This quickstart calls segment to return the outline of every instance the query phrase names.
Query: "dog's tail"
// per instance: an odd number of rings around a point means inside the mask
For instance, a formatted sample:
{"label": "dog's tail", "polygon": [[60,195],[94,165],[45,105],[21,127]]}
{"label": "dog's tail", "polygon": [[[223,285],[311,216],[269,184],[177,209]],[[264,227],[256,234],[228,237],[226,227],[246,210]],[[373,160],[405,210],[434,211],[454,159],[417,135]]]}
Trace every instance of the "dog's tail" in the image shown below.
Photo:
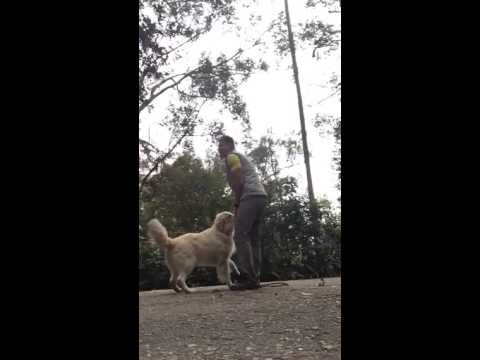
{"label": "dog's tail", "polygon": [[168,233],[165,227],[156,219],[152,219],[147,223],[148,234],[149,238],[161,247],[166,248],[173,248],[173,241],[169,238]]}

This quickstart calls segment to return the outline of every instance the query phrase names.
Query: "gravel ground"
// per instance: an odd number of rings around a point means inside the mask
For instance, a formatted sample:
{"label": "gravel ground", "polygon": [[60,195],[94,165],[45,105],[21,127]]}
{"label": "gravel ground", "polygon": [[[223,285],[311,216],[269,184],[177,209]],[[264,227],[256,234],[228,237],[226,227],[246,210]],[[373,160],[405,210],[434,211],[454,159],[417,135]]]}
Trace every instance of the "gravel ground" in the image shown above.
{"label": "gravel ground", "polygon": [[341,278],[330,278],[325,280],[325,286],[319,286],[319,279],[300,280],[283,282],[283,286],[269,286],[257,290],[243,291],[231,291],[225,286],[216,286],[195,288],[192,294],[178,294],[171,290],[158,290],[139,293],[140,312],[139,317],[139,351],[140,359],[169,359],[173,360],[220,359],[262,359],[341,359]]}

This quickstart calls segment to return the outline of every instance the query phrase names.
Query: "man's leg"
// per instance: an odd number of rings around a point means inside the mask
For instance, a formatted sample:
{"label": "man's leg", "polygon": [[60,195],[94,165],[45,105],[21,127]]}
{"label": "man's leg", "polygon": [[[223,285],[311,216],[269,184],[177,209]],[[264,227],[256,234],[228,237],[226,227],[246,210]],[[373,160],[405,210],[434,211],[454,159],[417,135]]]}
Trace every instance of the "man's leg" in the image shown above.
{"label": "man's leg", "polygon": [[263,219],[263,213],[266,203],[266,198],[264,198],[264,203],[259,205],[261,208],[255,221],[252,227],[251,236],[253,257],[254,263],[254,267],[256,275],[256,279],[259,283],[260,281],[262,262],[262,255],[263,257],[262,251],[260,233],[261,224]]}
{"label": "man's leg", "polygon": [[[265,199],[261,197],[251,197],[241,201],[237,210],[235,221],[235,234],[234,238],[237,250],[236,254],[237,264],[240,270],[240,282],[249,287],[255,287],[253,285],[258,283],[257,278],[257,272],[255,264],[252,246],[252,233],[253,229],[258,231],[258,226],[254,229],[254,226],[265,204]],[[233,286],[231,290],[242,289],[242,286]]]}
{"label": "man's leg", "polygon": [[251,239],[251,232],[254,220],[253,212],[254,210],[249,198],[241,201],[237,210],[235,220],[235,228],[234,239],[236,247],[236,262],[241,274],[242,279],[255,277],[255,272],[253,258]]}

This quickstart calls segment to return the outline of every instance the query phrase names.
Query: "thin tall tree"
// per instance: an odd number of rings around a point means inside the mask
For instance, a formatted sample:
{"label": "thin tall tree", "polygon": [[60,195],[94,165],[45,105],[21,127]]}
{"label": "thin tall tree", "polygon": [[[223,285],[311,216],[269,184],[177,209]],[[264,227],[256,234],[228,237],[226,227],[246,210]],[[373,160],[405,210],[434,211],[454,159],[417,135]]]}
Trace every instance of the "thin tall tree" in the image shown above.
{"label": "thin tall tree", "polygon": [[[320,215],[316,201],[313,188],[310,164],[310,153],[308,149],[307,133],[306,129],[302,97],[299,78],[299,73],[297,64],[295,46],[288,5],[288,0],[284,0],[286,19],[288,31],[288,36],[290,53],[292,58],[292,64],[297,93],[298,104],[302,138],[304,158],[306,168],[307,176],[308,193],[312,218],[313,223],[317,233],[319,238],[321,233],[320,224]],[[320,274],[323,283],[323,275],[324,271],[323,266],[324,260],[320,259],[321,274]]]}

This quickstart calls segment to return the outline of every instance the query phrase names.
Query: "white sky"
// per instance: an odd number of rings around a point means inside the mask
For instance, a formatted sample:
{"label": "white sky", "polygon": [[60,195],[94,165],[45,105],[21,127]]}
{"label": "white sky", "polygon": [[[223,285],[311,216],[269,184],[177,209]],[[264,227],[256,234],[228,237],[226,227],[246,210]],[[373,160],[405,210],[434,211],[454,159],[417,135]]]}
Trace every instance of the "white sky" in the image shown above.
{"label": "white sky", "polygon": [[[322,100],[329,96],[333,90],[327,84],[334,72],[340,80],[340,50],[333,52],[328,56],[318,59],[312,58],[312,48],[308,46],[302,50],[297,42],[297,56],[306,122],[309,149],[312,154],[310,160],[314,190],[317,198],[328,198],[335,206],[339,206],[337,199],[341,195],[336,188],[338,178],[332,159],[335,147],[333,135],[323,134],[313,126],[315,114],[340,116],[340,101],[336,95],[318,104]],[[292,70],[287,67],[291,64],[290,54],[282,60],[275,56],[270,46],[248,50],[244,55],[257,59],[261,57],[270,65],[269,71],[256,73],[240,87],[240,93],[246,102],[252,128],[251,136],[257,140],[270,129],[274,138],[282,138],[300,131],[300,124],[296,91]],[[253,13],[262,16],[262,20],[253,28],[248,22],[248,17],[253,8],[240,9],[239,15],[243,33],[219,26],[189,47],[188,52],[174,65],[182,72],[189,66],[194,67],[200,53],[204,51],[213,56],[224,52],[229,57],[240,48],[248,48],[267,29],[268,25],[284,8],[284,0],[261,0]],[[161,149],[167,149],[169,133],[157,124],[165,111],[169,98],[163,95],[154,102],[154,110],[149,114],[145,109],[140,118],[140,137],[148,140]],[[331,14],[325,9],[304,9],[305,0],[290,0],[289,7],[292,24],[303,22],[315,15],[325,22],[340,26],[340,14]],[[226,133],[238,140],[241,133],[240,123],[232,121],[228,111],[220,113],[218,104],[210,104],[203,107],[200,116],[207,120],[219,120],[225,123]],[[307,194],[306,173],[303,157],[298,156],[294,167],[284,170],[281,175],[291,175],[298,179],[300,192]],[[192,140],[197,157],[205,157],[208,145],[204,138],[199,137]],[[270,39],[267,34],[263,39],[269,43]],[[240,143],[236,149],[243,151]]]}

